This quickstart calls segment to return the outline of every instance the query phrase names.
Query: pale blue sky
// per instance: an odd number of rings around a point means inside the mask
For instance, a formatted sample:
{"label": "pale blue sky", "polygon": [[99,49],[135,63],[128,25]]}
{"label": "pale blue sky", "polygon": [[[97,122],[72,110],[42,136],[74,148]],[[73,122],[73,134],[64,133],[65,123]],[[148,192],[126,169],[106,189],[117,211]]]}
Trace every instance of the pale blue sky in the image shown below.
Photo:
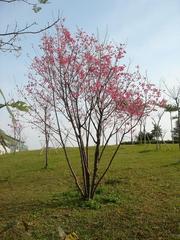
{"label": "pale blue sky", "polygon": [[[107,31],[110,40],[127,44],[127,60],[130,60],[132,65],[140,65],[141,69],[148,72],[149,80],[158,85],[163,78],[170,85],[175,84],[176,79],[180,79],[180,0],[88,0],[51,0],[49,4],[45,5],[41,11],[37,14],[33,13],[30,7],[22,3],[14,3],[10,4],[0,3],[0,32],[4,31],[7,25],[14,26],[16,22],[23,27],[26,23],[37,22],[42,26],[56,18],[58,11],[66,18],[66,25],[71,31],[75,31],[76,26],[81,27],[87,32],[96,34],[98,30],[102,39]],[[22,85],[27,82],[28,67],[35,53],[32,47],[33,44],[36,50],[41,36],[37,36],[29,35],[21,38],[23,50],[21,56],[17,58],[14,54],[0,52],[0,86],[6,94],[14,92],[15,84]],[[28,144],[32,147],[36,147],[38,143],[31,143],[30,139]],[[3,119],[4,125],[7,120]]]}

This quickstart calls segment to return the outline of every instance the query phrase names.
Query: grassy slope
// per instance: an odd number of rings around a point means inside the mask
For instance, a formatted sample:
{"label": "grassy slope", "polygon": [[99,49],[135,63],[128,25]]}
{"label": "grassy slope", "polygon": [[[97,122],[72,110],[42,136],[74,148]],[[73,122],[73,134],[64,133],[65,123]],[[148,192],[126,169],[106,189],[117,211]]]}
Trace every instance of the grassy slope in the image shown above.
{"label": "grassy slope", "polygon": [[[108,240],[118,239],[127,240],[145,239],[154,240],[169,240],[178,239],[179,229],[178,221],[179,181],[180,151],[179,153],[177,146],[164,147],[160,152],[155,152],[155,146],[122,146],[108,174],[105,179],[96,200],[89,205],[84,205],[80,207],[73,191],[71,180],[62,152],[57,152],[51,151],[49,162],[50,168],[47,170],[42,169],[43,163],[43,156],[37,151],[19,153],[15,155],[10,155],[0,156],[0,239],[58,239],[57,229],[59,225],[67,231],[76,231],[82,240],[93,240],[97,239]],[[76,166],[78,161],[77,149],[70,149],[70,153],[72,157],[74,166]],[[103,162],[104,165],[112,152],[113,147],[109,147]],[[70,192],[64,195],[63,192]],[[100,197],[101,204],[98,202]]]}

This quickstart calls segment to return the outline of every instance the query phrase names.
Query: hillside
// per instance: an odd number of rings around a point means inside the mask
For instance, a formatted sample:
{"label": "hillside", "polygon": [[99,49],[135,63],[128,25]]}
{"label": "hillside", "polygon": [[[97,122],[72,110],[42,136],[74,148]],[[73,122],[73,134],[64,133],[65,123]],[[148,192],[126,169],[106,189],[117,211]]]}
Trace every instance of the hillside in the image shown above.
{"label": "hillside", "polygon": [[[55,151],[51,149],[49,159],[49,167],[47,170],[43,169],[43,154],[38,151],[31,151],[14,154],[0,155],[0,239],[59,239],[57,230],[59,226],[68,232],[75,231],[81,240],[117,240],[115,239],[128,240],[146,239],[151,240],[172,240],[178,239],[180,228],[178,221],[178,203],[180,199],[179,185],[180,181],[179,167],[180,165],[180,153],[177,146],[167,145],[157,152],[154,145],[150,146],[123,146],[118,153],[108,174],[105,178],[97,193],[95,200],[88,202],[81,201],[76,193],[72,180],[61,150]],[[78,166],[78,153],[76,148],[69,149],[74,166]],[[104,167],[113,147],[112,146],[107,149],[106,157],[103,161]]]}

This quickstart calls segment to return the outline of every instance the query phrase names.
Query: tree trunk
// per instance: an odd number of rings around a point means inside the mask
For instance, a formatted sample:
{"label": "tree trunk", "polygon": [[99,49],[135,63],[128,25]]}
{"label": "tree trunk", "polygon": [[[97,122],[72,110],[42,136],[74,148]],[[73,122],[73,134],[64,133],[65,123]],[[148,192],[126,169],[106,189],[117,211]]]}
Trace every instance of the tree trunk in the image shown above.
{"label": "tree trunk", "polygon": [[171,134],[172,142],[174,145],[174,137],[173,132],[172,119],[172,115],[170,110],[170,118],[171,130]]}
{"label": "tree trunk", "polygon": [[180,114],[179,103],[178,106],[178,135],[179,147],[179,151],[180,149]]}
{"label": "tree trunk", "polygon": [[44,121],[45,119],[44,123],[44,127],[45,141],[45,161],[44,168],[47,169],[48,167],[48,154],[49,140],[49,136],[47,128],[47,107],[45,107],[44,110]]}

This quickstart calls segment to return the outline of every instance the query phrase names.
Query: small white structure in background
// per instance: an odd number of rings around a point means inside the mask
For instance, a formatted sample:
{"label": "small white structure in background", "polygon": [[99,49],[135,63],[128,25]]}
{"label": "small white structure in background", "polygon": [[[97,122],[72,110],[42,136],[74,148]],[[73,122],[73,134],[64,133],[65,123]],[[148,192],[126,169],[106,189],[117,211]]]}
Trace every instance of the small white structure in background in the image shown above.
{"label": "small white structure in background", "polygon": [[19,142],[21,143],[17,143],[19,144],[15,146],[16,145],[11,145],[8,147],[6,147],[6,152],[2,145],[0,145],[0,155],[7,153],[11,153],[23,151],[27,151],[28,149],[27,145],[24,144],[24,142]]}
{"label": "small white structure in background", "polygon": [[23,151],[27,151],[28,149],[27,145],[23,144],[25,143],[21,141],[22,142],[17,142],[17,144],[15,145],[10,145],[9,148],[10,153],[19,152]]}
{"label": "small white structure in background", "polygon": [[[5,154],[6,152],[4,148],[0,145],[0,155]],[[11,152],[9,148],[6,147],[7,153],[9,153]]]}

